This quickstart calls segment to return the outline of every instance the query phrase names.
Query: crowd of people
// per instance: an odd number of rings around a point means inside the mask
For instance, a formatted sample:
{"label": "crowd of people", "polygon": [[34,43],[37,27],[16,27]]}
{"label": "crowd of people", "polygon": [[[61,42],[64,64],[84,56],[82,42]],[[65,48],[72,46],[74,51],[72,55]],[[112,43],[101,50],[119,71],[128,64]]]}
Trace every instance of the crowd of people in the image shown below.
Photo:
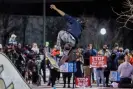
{"label": "crowd of people", "polygon": [[43,47],[41,50],[41,48],[39,49],[36,43],[31,44],[33,45],[28,45],[22,46],[19,42],[18,44],[10,43],[9,44],[3,47],[4,46],[0,45],[0,51],[6,54],[7,56],[10,60],[16,67],[21,74],[26,80],[29,83],[33,82],[31,83],[39,85],[41,84],[41,72],[42,70],[43,74],[42,76],[44,80],[44,82],[46,82],[45,75],[45,60],[44,56]]}
{"label": "crowd of people", "polygon": [[[89,44],[87,48],[83,49],[84,48],[76,48],[74,53],[75,53],[74,61],[76,62],[76,67],[77,71],[74,74],[75,78],[88,77],[91,79],[90,81],[97,84],[97,87],[100,87],[100,83],[104,84],[103,85],[103,87],[110,87],[112,86],[111,83],[113,84],[114,82],[118,84],[118,87],[132,87],[132,78],[133,68],[132,64],[133,60],[133,51],[128,50],[130,49],[125,49],[122,47],[120,47],[117,45],[111,49],[109,49],[107,45],[103,45],[103,47],[99,50],[94,49],[92,44]],[[106,56],[107,58],[107,66],[105,67],[95,68],[91,68],[90,65],[91,65],[90,62],[91,59],[89,58],[92,56]],[[66,78],[68,78],[68,87],[70,87],[70,80],[72,76],[72,73],[62,73],[63,75],[64,86],[62,87],[66,87]],[[111,80],[111,76],[110,76],[112,71],[114,71],[118,73],[118,78],[119,76],[120,80]],[[55,55],[54,54],[54,58],[59,58],[59,54]],[[66,61],[68,62],[72,61],[70,60],[71,61]],[[56,77],[55,75],[54,77]]]}
{"label": "crowd of people", "polygon": [[[133,66],[133,51],[131,51],[128,49],[124,49],[121,47],[117,46],[112,49],[109,49],[107,45],[103,45],[103,49],[102,47],[101,50],[98,50],[94,49],[92,44],[89,44],[87,48],[84,49],[80,47],[75,49],[74,53],[74,60],[76,63],[76,67],[77,71],[74,74],[74,76],[78,78],[83,77],[90,77],[92,83],[96,83],[98,88],[100,85],[98,84],[102,83],[103,85],[103,87],[110,87],[110,83],[115,82],[119,83],[119,87],[125,87],[124,84],[129,86],[129,83],[130,85],[132,80]],[[49,79],[48,82],[48,86],[54,86],[56,82],[56,80],[59,81],[60,79],[60,72],[50,66],[50,63],[45,56],[45,52],[47,48],[48,47],[45,47],[39,48],[36,43],[33,43],[32,46],[28,45],[21,47],[23,46],[19,43],[20,44],[9,44],[4,47],[3,48],[1,44],[0,47],[0,51],[5,53],[16,67],[29,84],[31,82],[34,84],[40,85],[41,83],[41,75],[45,84],[46,82],[46,69],[47,67],[50,71]],[[93,56],[100,56],[106,56],[107,58],[107,67],[103,68],[90,68],[90,57]],[[51,50],[48,51],[51,53],[51,57],[56,60],[56,61],[58,64],[62,57],[62,55],[59,49],[58,50],[56,46]],[[62,73],[64,85],[63,87],[65,88],[66,86],[67,83],[68,85],[69,89],[71,87],[70,82],[72,77],[72,73]],[[120,81],[111,81],[110,79],[110,75],[111,71],[117,71],[120,75]],[[41,69],[44,72],[42,73],[41,74]],[[68,79],[68,80],[66,83],[66,79]],[[65,61],[68,62],[70,61]]]}
{"label": "crowd of people", "polygon": [[[77,47],[77,46],[81,33],[84,28],[83,21],[80,21],[70,16],[61,10],[59,9],[54,5],[50,5],[50,8],[54,10],[59,13],[62,17],[64,17],[69,24],[70,24],[67,29],[66,31],[62,30],[58,33],[56,45],[52,48],[51,49],[47,46],[48,47],[39,47],[35,42],[31,45],[27,45],[23,46],[19,43],[17,43],[15,34],[12,34],[9,40],[9,44],[4,47],[3,48],[1,44],[0,47],[0,51],[5,53],[16,67],[29,84],[31,82],[34,84],[40,85],[41,83],[41,75],[45,84],[46,80],[46,68],[48,68],[50,72],[48,83],[48,86],[50,86],[54,87],[56,83],[56,80],[60,81],[60,71],[56,68],[53,65],[50,60],[54,60],[58,66],[60,66],[65,62],[75,62],[76,64],[76,71],[74,74],[74,78],[85,77],[86,77],[90,78],[92,83],[96,83],[98,88],[100,85],[100,83],[102,83],[104,88],[105,87],[109,87],[111,82],[115,83],[114,82],[118,84],[119,86],[117,87],[128,87],[131,85],[133,69],[133,51],[128,50],[130,49],[125,49],[117,44],[116,46],[112,48],[107,48],[109,47],[105,44],[100,50],[95,49],[92,44],[88,44],[87,48]],[[92,56],[106,56],[107,58],[107,66],[105,67],[91,68],[90,65],[90,57]],[[63,87],[65,88],[67,83],[68,84],[67,88],[71,88],[70,84],[72,76],[72,73],[66,72],[62,73],[64,85]],[[117,71],[120,76],[120,81],[114,81],[110,80],[110,75],[111,71]],[[46,56],[46,52],[50,52],[50,57]],[[68,81],[65,80],[68,79]]]}
{"label": "crowd of people", "polygon": [[[89,44],[88,49],[83,55],[84,61],[84,72],[85,76],[91,76],[91,74],[95,75],[95,80],[93,76],[92,80],[97,82],[96,83],[98,88],[101,80],[101,83],[102,81],[103,87],[108,87],[110,86],[109,83],[116,82],[117,82],[119,86],[117,87],[123,87],[123,85],[127,85],[127,86],[124,87],[129,87],[129,85],[126,84],[131,84],[131,80],[133,71],[132,63],[133,57],[133,51],[130,52],[129,49],[124,49],[121,47],[117,46],[112,49],[109,49],[107,45],[103,45],[103,48],[101,50],[97,50],[97,51],[93,48],[92,44]],[[90,66],[89,62],[86,61],[91,57],[88,56],[106,56],[107,58],[107,67],[97,68],[91,68],[88,66]],[[113,81],[109,78],[111,77],[110,75],[111,71],[117,71],[119,75],[120,74],[119,78],[120,76],[120,82],[119,80],[117,81]],[[127,70],[128,69],[130,70]]]}
{"label": "crowd of people", "polygon": [[[120,76],[120,81],[110,81],[114,83],[118,82],[116,83],[118,84],[119,82],[119,87],[123,87],[123,85],[127,85],[128,88],[130,86],[126,84],[131,84],[131,78],[133,70],[132,65],[132,61],[133,57],[132,52],[130,53],[129,49],[125,49],[122,47],[117,46],[111,49],[106,45],[102,45],[104,46],[99,50],[94,49],[92,44],[89,44],[87,48],[88,49],[77,48],[78,40],[80,37],[85,25],[84,21],[81,21],[67,14],[63,11],[58,8],[54,5],[52,5],[54,4],[50,5],[50,8],[55,11],[63,17],[69,25],[68,24],[67,29],[62,31],[62,30],[58,33],[57,42],[56,41],[57,49],[56,47],[57,51],[59,48],[63,49],[64,55],[62,59],[63,59],[68,62],[72,61],[71,59],[76,62],[77,71],[74,75],[76,76],[74,77],[91,77],[89,78],[93,80],[94,83],[96,81],[98,87],[101,82],[103,83],[103,87],[108,87],[109,85],[110,79],[110,75],[111,71],[117,71]],[[107,67],[94,68],[90,68],[90,57],[93,56],[106,56],[107,58]],[[70,87],[70,81],[72,73],[63,73],[64,87],[66,87],[66,78],[68,78],[68,87]],[[73,52],[71,51],[75,50],[76,47],[76,51],[75,58],[71,58],[71,53],[73,56]],[[56,76],[54,76],[52,84],[52,86],[55,84]],[[131,70],[127,70],[128,67]],[[56,73],[55,71],[54,73]]]}

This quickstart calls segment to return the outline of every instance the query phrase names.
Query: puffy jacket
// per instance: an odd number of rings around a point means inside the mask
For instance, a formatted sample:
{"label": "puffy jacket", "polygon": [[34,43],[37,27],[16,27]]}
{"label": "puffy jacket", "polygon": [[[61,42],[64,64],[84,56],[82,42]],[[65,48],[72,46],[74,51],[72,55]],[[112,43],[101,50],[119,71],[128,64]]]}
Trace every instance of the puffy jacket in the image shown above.
{"label": "puffy jacket", "polygon": [[51,54],[53,55],[51,56],[55,56],[60,55],[60,51],[59,50],[53,49]]}

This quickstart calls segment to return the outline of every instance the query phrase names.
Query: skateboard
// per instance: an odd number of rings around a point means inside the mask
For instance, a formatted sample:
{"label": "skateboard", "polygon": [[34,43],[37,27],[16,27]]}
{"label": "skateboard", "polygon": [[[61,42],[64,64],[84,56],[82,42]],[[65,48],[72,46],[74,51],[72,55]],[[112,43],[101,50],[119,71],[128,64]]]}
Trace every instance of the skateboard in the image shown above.
{"label": "skateboard", "polygon": [[72,51],[72,47],[70,50],[65,50],[63,51],[63,55],[59,63],[59,67],[60,66],[65,63],[65,62],[69,60],[70,52]]}
{"label": "skateboard", "polygon": [[52,58],[51,54],[49,52],[45,52],[47,53],[45,54],[47,59],[49,60],[51,65],[56,69],[59,70],[59,67],[57,63],[54,59],[55,58]]}

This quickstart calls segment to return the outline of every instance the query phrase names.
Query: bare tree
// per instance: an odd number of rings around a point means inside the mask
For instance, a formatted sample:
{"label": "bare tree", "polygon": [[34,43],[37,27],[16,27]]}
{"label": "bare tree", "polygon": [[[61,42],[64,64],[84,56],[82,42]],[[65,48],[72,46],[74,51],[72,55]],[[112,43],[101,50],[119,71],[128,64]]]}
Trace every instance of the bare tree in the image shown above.
{"label": "bare tree", "polygon": [[122,26],[118,29],[125,28],[131,30],[133,30],[133,27],[132,29],[129,25],[133,23],[133,1],[129,0],[126,0],[126,2],[124,2],[124,7],[126,10],[126,11],[119,13],[118,13],[115,11],[114,10],[112,7],[113,12],[119,16],[116,20],[118,22],[122,24]]}

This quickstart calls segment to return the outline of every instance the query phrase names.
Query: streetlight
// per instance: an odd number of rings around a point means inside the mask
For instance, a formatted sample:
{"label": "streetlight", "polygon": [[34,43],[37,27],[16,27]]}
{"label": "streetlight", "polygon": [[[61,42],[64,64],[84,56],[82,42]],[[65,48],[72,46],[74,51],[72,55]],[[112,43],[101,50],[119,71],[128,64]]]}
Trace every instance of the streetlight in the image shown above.
{"label": "streetlight", "polygon": [[102,36],[103,34],[103,44],[105,42],[105,38],[106,30],[105,28],[101,28],[100,32]]}
{"label": "streetlight", "polygon": [[104,28],[103,27],[100,31],[101,34],[104,35],[106,34],[106,29]]}

